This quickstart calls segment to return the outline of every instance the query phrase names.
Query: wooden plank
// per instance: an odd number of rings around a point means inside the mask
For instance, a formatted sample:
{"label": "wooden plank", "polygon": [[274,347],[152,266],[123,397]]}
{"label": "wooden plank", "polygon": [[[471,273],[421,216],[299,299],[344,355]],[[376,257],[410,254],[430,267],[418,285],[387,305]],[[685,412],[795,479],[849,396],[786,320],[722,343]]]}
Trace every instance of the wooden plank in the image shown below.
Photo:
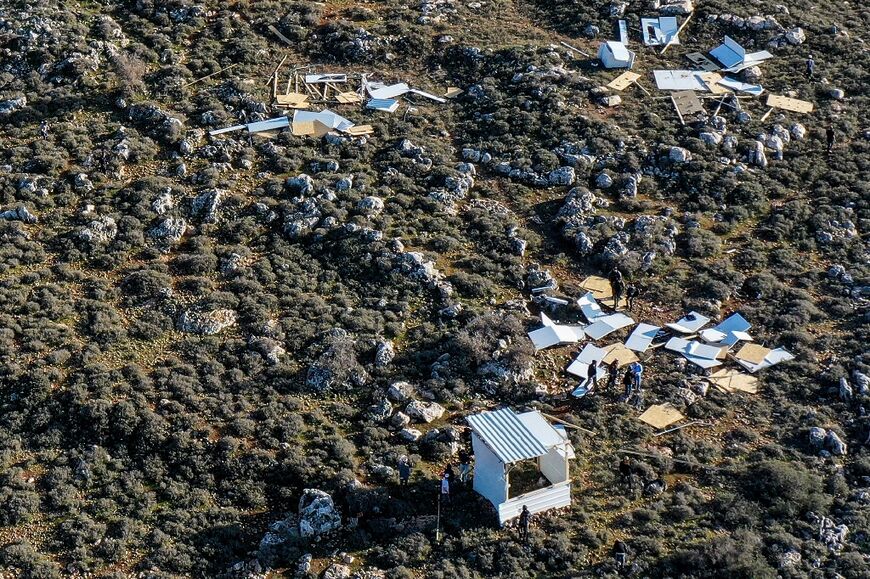
{"label": "wooden plank", "polygon": [[452,87],[452,86],[447,88],[447,90],[444,95],[447,98],[454,98],[458,96],[464,92],[463,90],[457,87]]}
{"label": "wooden plank", "polygon": [[680,113],[681,117],[697,114],[704,114],[705,111],[697,95],[694,91],[678,91],[671,94],[674,103]]}
{"label": "wooden plank", "polygon": [[238,65],[240,63],[234,63],[226,67],[219,69],[219,70],[182,85],[181,84],[181,88],[187,87],[212,77],[223,72],[228,70]]}
{"label": "wooden plank", "polygon": [[374,130],[371,125],[356,125],[345,131],[348,134],[352,136],[360,136],[373,134]]}
{"label": "wooden plank", "polygon": [[666,403],[661,405],[655,405],[651,406],[643,413],[638,418],[638,419],[658,429],[666,428],[674,423],[684,419],[684,415],[670,403]]}
{"label": "wooden plank", "polygon": [[767,355],[771,353],[771,349],[762,346],[758,344],[751,343],[747,343],[735,354],[735,358],[748,362],[755,365],[761,364]]}
{"label": "wooden plank", "polygon": [[563,41],[560,41],[561,44],[567,48],[588,58],[593,58],[591,55],[570,45]]}
{"label": "wooden plank", "polygon": [[677,104],[676,100],[674,98],[671,94],[670,98],[679,118],[681,125],[685,125],[685,122],[679,107]]}
{"label": "wooden plank", "polygon": [[315,133],[314,121],[294,121],[292,124],[292,134],[296,136],[307,136],[314,135]]}
{"label": "wooden plank", "polygon": [[775,107],[794,112],[803,113],[811,113],[814,109],[814,104],[810,102],[778,95],[769,94],[766,103],[769,107]]}
{"label": "wooden plank", "polygon": [[344,92],[336,95],[335,100],[343,104],[353,104],[362,102],[362,98],[358,94],[354,92]]}
{"label": "wooden plank", "polygon": [[770,107],[766,112],[760,119],[760,122],[764,122],[770,115],[773,111],[775,107]]}
{"label": "wooden plank", "polygon": [[604,348],[608,352],[602,359],[600,363],[606,365],[608,365],[615,360],[620,368],[639,360],[635,352],[627,348],[621,343],[616,343]]}
{"label": "wooden plank", "polygon": [[288,38],[281,33],[275,26],[270,24],[268,27],[269,31],[273,33],[277,37],[290,47],[295,47],[295,44]]}
{"label": "wooden plank", "polygon": [[593,275],[586,278],[581,282],[580,287],[585,290],[592,292],[594,297],[598,300],[603,300],[612,297],[612,289],[609,280],[603,277]]}
{"label": "wooden plank", "polygon": [[721,74],[714,72],[705,72],[697,74],[697,77],[702,81],[709,91],[715,95],[722,94],[729,94],[733,91],[717,83],[723,78]]}
{"label": "wooden plank", "polygon": [[674,39],[678,38],[680,34],[692,18],[695,12],[691,12],[683,23],[678,29],[676,33],[666,44],[663,48],[660,54],[664,54],[665,51],[674,43]]}
{"label": "wooden plank", "polygon": [[633,83],[639,79],[641,75],[630,71],[626,71],[607,84],[608,87],[618,91],[624,90]]}
{"label": "wooden plank", "polygon": [[319,138],[324,136],[333,130],[332,128],[317,120],[312,121],[314,128],[314,132],[315,136],[319,137]]}

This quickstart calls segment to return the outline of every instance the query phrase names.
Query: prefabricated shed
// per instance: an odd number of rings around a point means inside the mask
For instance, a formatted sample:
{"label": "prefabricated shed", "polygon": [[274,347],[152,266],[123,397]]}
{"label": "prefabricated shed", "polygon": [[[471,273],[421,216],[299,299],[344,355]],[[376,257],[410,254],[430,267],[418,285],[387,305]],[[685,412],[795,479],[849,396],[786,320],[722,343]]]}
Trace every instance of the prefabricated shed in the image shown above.
{"label": "prefabricated shed", "polygon": [[[571,505],[571,486],[569,472],[569,460],[575,457],[574,450],[563,428],[555,428],[537,410],[518,414],[508,408],[468,416],[467,420],[472,430],[472,445],[475,458],[473,488],[495,506],[501,524],[520,515],[523,506],[527,506],[532,514]],[[510,473],[522,462],[534,460],[538,474],[547,482],[545,486],[511,497]]]}
{"label": "prefabricated shed", "polygon": [[629,50],[623,43],[616,41],[606,41],[601,44],[598,52],[598,56],[605,68],[611,69],[614,68],[632,68],[635,60],[635,53]]}

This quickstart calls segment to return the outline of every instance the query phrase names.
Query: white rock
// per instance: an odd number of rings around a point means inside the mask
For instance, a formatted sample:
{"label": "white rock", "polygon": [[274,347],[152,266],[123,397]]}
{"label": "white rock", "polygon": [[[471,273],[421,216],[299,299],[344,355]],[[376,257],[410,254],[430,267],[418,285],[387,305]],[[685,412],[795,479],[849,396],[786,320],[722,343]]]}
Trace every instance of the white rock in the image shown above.
{"label": "white rock", "polygon": [[412,401],[406,408],[405,411],[409,416],[421,422],[430,423],[439,418],[444,414],[445,410],[440,404],[433,402]]}

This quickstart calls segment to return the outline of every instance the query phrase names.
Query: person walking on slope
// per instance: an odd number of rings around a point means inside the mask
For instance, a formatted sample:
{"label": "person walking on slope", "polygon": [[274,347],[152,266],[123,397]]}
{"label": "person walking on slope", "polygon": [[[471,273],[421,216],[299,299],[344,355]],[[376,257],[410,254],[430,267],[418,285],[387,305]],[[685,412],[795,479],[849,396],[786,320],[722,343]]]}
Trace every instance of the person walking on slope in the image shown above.
{"label": "person walking on slope", "polygon": [[594,360],[588,365],[587,371],[587,380],[586,384],[587,390],[591,392],[595,387],[597,383],[598,362]]}
{"label": "person walking on slope", "polygon": [[398,468],[400,487],[407,487],[411,473],[411,467],[408,459],[406,456],[402,456],[399,461]]}
{"label": "person walking on slope", "polygon": [[470,474],[471,466],[471,460],[469,454],[463,449],[459,454],[459,459],[460,463],[459,468],[459,481],[464,484],[467,482]]}
{"label": "person walking on slope", "polygon": [[830,123],[826,129],[826,133],[827,151],[830,155],[832,152],[835,142],[835,133],[833,125]]}
{"label": "person walking on slope", "polygon": [[812,55],[809,55],[806,61],[806,77],[811,80],[814,78],[815,61]]}
{"label": "person walking on slope", "polygon": [[440,488],[440,494],[442,503],[446,505],[450,503],[450,484],[448,476],[446,472],[441,479]]}
{"label": "person walking on slope", "polygon": [[625,286],[623,275],[618,268],[614,267],[608,276],[614,300],[614,309],[618,309],[619,305]]}
{"label": "person walking on slope", "polygon": [[633,283],[628,285],[626,290],[627,306],[628,311],[632,311],[634,304],[634,300],[639,294],[639,290],[638,286]]}
{"label": "person walking on slope", "polygon": [[523,505],[521,513],[519,517],[519,526],[521,539],[524,545],[528,545],[529,541],[529,534],[531,514],[526,505]]}

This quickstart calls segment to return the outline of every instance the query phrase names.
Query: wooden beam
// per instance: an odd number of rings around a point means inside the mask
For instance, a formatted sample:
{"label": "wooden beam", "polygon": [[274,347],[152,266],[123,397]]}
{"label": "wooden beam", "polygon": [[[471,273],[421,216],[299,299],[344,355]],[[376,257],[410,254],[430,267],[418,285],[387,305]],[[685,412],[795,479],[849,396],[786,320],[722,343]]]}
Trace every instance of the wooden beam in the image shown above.
{"label": "wooden beam", "polygon": [[673,105],[676,111],[682,126],[686,125],[682,114],[673,96],[671,94],[670,98]]}
{"label": "wooden beam", "polygon": [[545,413],[541,412],[542,415],[546,417],[567,427],[573,428],[594,436],[597,434],[593,431],[589,430],[567,422],[556,417]]}
{"label": "wooden beam", "polygon": [[666,44],[663,48],[660,54],[664,54],[665,51],[673,44],[673,40],[676,39],[689,22],[695,13],[693,12],[689,14],[689,15],[683,23],[678,29],[675,35]]}
{"label": "wooden beam", "polygon": [[762,122],[766,120],[774,110],[774,107],[770,107],[764,115],[760,118],[760,122]]}
{"label": "wooden beam", "polygon": [[653,434],[653,436],[660,436],[691,426],[695,425],[704,424],[704,422],[700,420],[696,420],[683,425],[678,426]]}
{"label": "wooden beam", "polygon": [[561,44],[567,48],[588,58],[593,58],[591,55],[570,45],[563,41],[560,41]]}
{"label": "wooden beam", "polygon": [[275,26],[270,24],[268,28],[272,33],[289,46],[293,47],[296,45],[292,41],[281,33]]}
{"label": "wooden beam", "polygon": [[205,80],[216,75],[220,73],[228,70],[238,65],[240,63],[234,63],[217,71],[202,77],[190,82],[183,84],[181,88],[185,88],[186,87],[197,83],[203,80]]}

